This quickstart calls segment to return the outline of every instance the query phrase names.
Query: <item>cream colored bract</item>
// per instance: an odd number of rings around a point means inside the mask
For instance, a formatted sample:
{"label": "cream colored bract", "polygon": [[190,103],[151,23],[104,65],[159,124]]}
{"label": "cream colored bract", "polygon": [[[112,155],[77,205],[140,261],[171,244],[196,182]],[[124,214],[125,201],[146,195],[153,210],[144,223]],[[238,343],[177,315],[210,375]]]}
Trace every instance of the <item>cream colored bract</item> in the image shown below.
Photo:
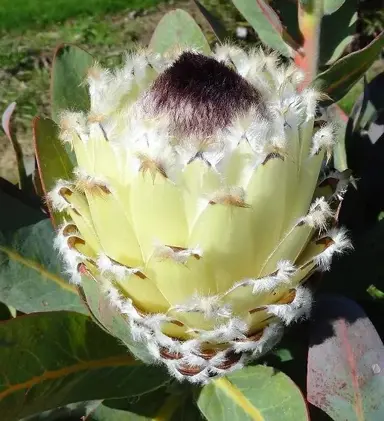
{"label": "cream colored bract", "polygon": [[[282,327],[310,314],[311,292],[304,282],[317,269],[328,270],[332,256],[350,247],[344,231],[336,229],[334,215],[345,180],[336,172],[320,178],[321,167],[332,151],[334,135],[333,123],[315,121],[318,93],[311,89],[298,90],[303,77],[294,67],[279,65],[276,57],[257,51],[246,52],[226,45],[211,56],[238,74],[256,93],[261,102],[234,109],[229,122],[222,124],[229,111],[218,107],[223,116],[214,127],[194,127],[192,113],[204,115],[204,104],[193,98],[180,98],[173,92],[180,109],[174,110],[162,91],[161,100],[167,104],[159,111],[154,81],[186,57],[180,52],[166,58],[146,51],[128,57],[124,66],[114,71],[105,70],[96,65],[90,70],[88,80],[91,108],[88,114],[69,112],[62,114],[60,137],[74,148],[78,164],[72,180],[60,180],[48,197],[56,209],[67,214],[67,222],[60,228],[56,242],[74,284],[82,284],[80,272],[94,279],[113,307],[126,318],[126,327],[133,339],[147,349],[147,362],[162,361],[176,378],[199,382],[238,368],[272,348],[282,336]],[[180,126],[181,122],[192,122],[187,130]],[[191,101],[197,101],[199,110],[195,110]],[[173,89],[171,78],[166,83]]]}

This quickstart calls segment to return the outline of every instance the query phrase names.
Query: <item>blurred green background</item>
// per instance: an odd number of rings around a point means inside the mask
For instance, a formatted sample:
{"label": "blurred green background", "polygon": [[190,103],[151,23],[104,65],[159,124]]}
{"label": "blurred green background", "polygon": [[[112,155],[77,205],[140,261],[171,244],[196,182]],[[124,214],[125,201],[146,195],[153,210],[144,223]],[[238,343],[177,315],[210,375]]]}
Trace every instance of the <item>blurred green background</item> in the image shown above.
{"label": "blurred green background", "polygon": [[59,22],[72,17],[83,15],[91,15],[95,16],[107,13],[111,13],[128,8],[145,8],[155,5],[162,0],[1,0],[0,9],[0,30],[8,30],[29,28],[55,22]]}

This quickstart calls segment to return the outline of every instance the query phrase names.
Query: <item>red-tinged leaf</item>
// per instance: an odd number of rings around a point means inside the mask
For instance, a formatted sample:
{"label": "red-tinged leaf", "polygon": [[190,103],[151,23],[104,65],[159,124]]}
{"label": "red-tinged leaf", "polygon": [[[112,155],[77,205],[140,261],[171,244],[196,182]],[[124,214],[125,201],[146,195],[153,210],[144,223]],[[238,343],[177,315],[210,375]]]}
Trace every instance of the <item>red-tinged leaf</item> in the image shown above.
{"label": "red-tinged leaf", "polygon": [[13,139],[12,138],[10,124],[11,118],[16,106],[16,102],[12,102],[14,103],[9,104],[2,116],[2,125],[3,129],[9,140]]}
{"label": "red-tinged leaf", "polygon": [[11,123],[12,116],[14,112],[16,106],[16,102],[13,102],[7,107],[2,116],[2,126],[5,133],[12,146],[16,156],[17,168],[18,170],[19,186],[22,190],[28,183],[27,178],[27,173],[24,161],[22,150],[17,140],[15,135],[12,130]]}
{"label": "red-tinged leaf", "polygon": [[384,347],[376,330],[361,308],[351,300],[337,296],[324,296],[318,300],[314,313],[311,328],[311,344],[308,357],[307,397],[308,401],[325,412],[335,421],[380,421],[384,419]]}
{"label": "red-tinged leaf", "polygon": [[260,0],[233,0],[233,2],[236,7],[244,17],[252,26],[262,41],[270,47],[278,51],[285,56],[290,57],[292,56],[292,52],[291,48],[285,40],[283,34],[285,31],[278,17],[271,7],[264,1]]}
{"label": "red-tinged leaf", "polygon": [[[45,195],[54,187],[58,179],[70,179],[72,176],[72,171],[74,166],[69,155],[64,146],[59,139],[58,132],[58,127],[51,119],[36,117],[33,122],[33,130],[34,144],[40,178],[41,185]],[[54,226],[59,225],[63,219],[63,215],[53,210],[49,202],[47,202],[52,221]]]}
{"label": "red-tinged leaf", "polygon": [[228,34],[223,24],[219,21],[217,17],[215,16],[201,4],[198,0],[194,0],[194,2],[198,8],[201,13],[204,17],[210,26],[215,35],[220,42],[224,42],[228,37]]}
{"label": "red-tinged leaf", "polygon": [[296,51],[300,49],[300,46],[293,38],[282,24],[279,17],[272,7],[270,7],[266,1],[262,0],[256,0],[257,4],[271,26],[271,27],[275,29],[277,33],[279,33],[284,41],[291,47]]}
{"label": "red-tinged leaf", "polygon": [[256,0],[256,2],[264,15],[267,19],[270,24],[279,34],[283,34],[283,27],[281,23],[279,18],[276,13],[265,1],[261,0]]}

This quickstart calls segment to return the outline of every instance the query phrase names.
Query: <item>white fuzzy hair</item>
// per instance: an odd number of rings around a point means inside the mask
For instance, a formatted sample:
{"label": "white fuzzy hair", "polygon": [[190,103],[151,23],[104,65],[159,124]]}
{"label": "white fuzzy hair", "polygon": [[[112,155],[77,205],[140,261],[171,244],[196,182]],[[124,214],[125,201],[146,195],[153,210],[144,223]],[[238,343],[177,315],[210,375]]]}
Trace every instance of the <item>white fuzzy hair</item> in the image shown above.
{"label": "white fuzzy hair", "polygon": [[326,227],[328,222],[334,215],[334,214],[324,197],[318,197],[311,205],[308,214],[304,217],[299,220],[299,222],[303,223],[314,229],[318,229],[322,232]]}
{"label": "white fuzzy hair", "polygon": [[336,141],[334,124],[328,123],[320,128],[314,135],[312,139],[312,146],[310,152],[311,155],[315,155],[323,149],[329,153],[331,153]]}
{"label": "white fuzzy hair", "polygon": [[259,294],[265,292],[271,292],[277,288],[281,287],[282,285],[286,286],[289,285],[292,278],[296,271],[296,268],[293,263],[287,260],[282,260],[277,263],[277,270],[273,274],[265,276],[260,278],[252,279],[246,279],[235,283],[233,287],[228,290],[226,294],[228,294],[238,288],[248,286],[252,286],[252,294]]}
{"label": "white fuzzy hair", "polygon": [[131,268],[117,263],[112,261],[105,253],[100,253],[96,261],[97,266],[101,274],[107,278],[116,279],[121,281],[126,279],[140,271],[140,268]]}
{"label": "white fuzzy hair", "polygon": [[338,228],[333,228],[325,233],[322,238],[330,238],[332,242],[326,249],[315,257],[314,260],[319,269],[323,271],[328,271],[330,268],[332,259],[335,254],[341,255],[349,250],[353,249],[353,245],[347,235],[347,231],[343,228],[337,229]]}
{"label": "white fuzzy hair", "polygon": [[310,313],[312,305],[312,294],[310,290],[302,286],[296,288],[295,298],[291,303],[287,304],[272,304],[266,306],[267,312],[268,313],[277,317],[285,324],[288,325],[297,320],[308,317]]}
{"label": "white fuzzy hair", "polygon": [[55,187],[49,192],[46,197],[48,202],[52,205],[53,209],[57,211],[62,212],[72,207],[72,205],[59,193],[64,187],[72,191],[75,188],[72,182],[60,179],[56,183]]}
{"label": "white fuzzy hair", "polygon": [[228,318],[232,316],[232,312],[231,308],[229,304],[223,304],[221,301],[222,297],[220,295],[204,296],[200,296],[196,293],[194,296],[184,303],[173,306],[170,310],[175,310],[173,311],[180,312],[191,313],[195,312],[203,314],[205,318],[209,319],[224,318]]}
{"label": "white fuzzy hair", "polygon": [[237,353],[250,352],[254,358],[256,358],[264,353],[268,351],[279,342],[283,334],[284,330],[284,325],[281,323],[273,323],[265,328],[264,329],[262,335],[259,340],[253,341],[240,341],[232,342],[233,349]]}
{"label": "white fuzzy hair", "polygon": [[65,230],[68,225],[73,225],[73,223],[65,223],[60,226],[56,237],[54,242],[54,246],[62,257],[64,264],[65,273],[69,276],[70,282],[77,285],[81,284],[81,276],[78,270],[78,265],[86,260],[86,256],[79,252],[75,249],[69,247],[68,242],[69,239],[73,234],[67,236],[64,234]]}
{"label": "white fuzzy hair", "polygon": [[98,175],[90,175],[85,169],[80,167],[76,167],[73,171],[73,172],[75,176],[77,185],[80,186],[88,186],[86,185],[93,186],[91,185],[96,186],[104,187],[109,190],[110,190],[111,192],[112,188],[110,184],[106,179],[105,177]]}
{"label": "white fuzzy hair", "polygon": [[192,256],[196,256],[201,257],[203,254],[202,250],[198,247],[185,249],[176,250],[166,245],[160,244],[157,240],[154,245],[154,249],[153,254],[154,257],[161,260],[166,259],[170,259],[178,263],[183,264],[187,263],[188,259]]}
{"label": "white fuzzy hair", "polygon": [[60,120],[59,124],[61,130],[59,134],[60,140],[65,143],[66,142],[72,145],[74,136],[76,136],[85,143],[89,138],[89,129],[86,115],[82,112],[64,111],[59,116]]}

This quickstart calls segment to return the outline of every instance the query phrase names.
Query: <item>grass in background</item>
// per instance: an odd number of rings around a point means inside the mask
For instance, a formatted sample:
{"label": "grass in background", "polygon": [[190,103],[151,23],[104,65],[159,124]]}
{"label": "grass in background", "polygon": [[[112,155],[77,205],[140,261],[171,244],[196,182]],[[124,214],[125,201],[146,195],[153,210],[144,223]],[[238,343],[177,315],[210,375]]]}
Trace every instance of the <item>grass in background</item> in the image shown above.
{"label": "grass in background", "polygon": [[9,31],[25,29],[33,27],[40,27],[55,22],[60,22],[72,17],[89,15],[98,16],[108,13],[112,13],[121,10],[130,8],[134,9],[141,8],[146,8],[158,4],[162,0],[0,0],[0,31]]}
{"label": "grass in background", "polygon": [[42,114],[49,115],[49,87],[51,59],[55,47],[63,42],[81,45],[105,63],[114,63],[123,52],[133,46],[138,38],[136,22],[132,21],[128,26],[125,21],[126,14],[119,19],[108,17],[102,20],[97,20],[90,16],[74,19],[61,25],[49,26],[43,31],[32,29],[27,30],[21,35],[12,35],[8,34],[0,38],[0,114],[10,102],[17,101],[15,120],[18,132],[22,137],[26,132],[29,137],[30,122],[36,114]]}
{"label": "grass in background", "polygon": [[[42,27],[32,22],[44,22],[31,12],[29,28],[18,25],[10,31],[2,31],[0,38],[0,117],[7,106],[14,100],[17,104],[13,124],[24,153],[27,158],[33,155],[31,125],[33,117],[37,115],[50,116],[49,91],[50,69],[53,52],[56,46],[62,43],[72,43],[81,46],[92,54],[105,65],[113,65],[118,64],[123,53],[139,44],[147,45],[154,30],[161,17],[169,10],[176,7],[183,8],[193,15],[204,27],[204,32],[207,33],[208,27],[190,0],[177,0],[170,6],[167,1],[151,0],[75,0],[80,4],[104,4],[105,8],[124,4],[125,10],[94,17],[95,9],[92,9],[92,15],[81,14],[61,22],[48,22],[47,17],[43,18],[47,23]],[[0,177],[4,177],[16,182],[15,157],[7,139],[0,129]],[[76,5],[74,0],[21,0],[0,0],[0,17],[4,18],[4,4],[20,4],[25,1],[26,6],[39,4],[39,8],[45,3],[51,2],[50,10],[54,7],[58,13],[60,3]],[[139,5],[142,11],[134,19],[129,17],[134,5]],[[11,19],[16,18],[7,9],[7,15]],[[151,7],[142,8],[145,4]],[[102,13],[100,8],[96,13]],[[0,21],[0,26],[5,23]]]}
{"label": "grass in background", "polygon": [[[62,22],[48,22],[48,14],[38,23],[38,15],[31,16],[31,22],[18,25],[10,31],[0,31],[0,115],[11,102],[15,101],[17,105],[13,120],[13,125],[25,156],[27,159],[33,155],[31,121],[37,115],[50,116],[49,91],[51,59],[56,46],[62,43],[72,43],[82,46],[105,64],[115,64],[123,53],[133,47],[139,41],[145,45],[164,11],[165,5],[160,4],[158,13],[153,7],[147,16],[139,16],[135,19],[129,19],[129,9],[121,10],[113,14],[105,14],[100,17],[82,14]],[[0,177],[4,177],[13,182],[16,181],[16,172],[15,157],[7,139],[0,129]],[[4,24],[4,14],[1,18],[5,2],[12,6],[12,2],[20,4],[22,0],[0,0],[0,27],[9,26],[12,19],[16,19],[16,12],[12,14],[15,8],[7,12],[8,21]],[[60,9],[56,0],[25,0],[26,6],[51,2],[50,11],[54,6],[57,13]],[[162,2],[155,0],[124,0],[125,7],[130,4],[151,5]],[[101,0],[75,0],[80,4],[101,3]],[[119,0],[105,1],[105,6],[124,3]],[[66,0],[65,3],[75,5],[74,0]],[[64,13],[69,13],[67,8]]]}

